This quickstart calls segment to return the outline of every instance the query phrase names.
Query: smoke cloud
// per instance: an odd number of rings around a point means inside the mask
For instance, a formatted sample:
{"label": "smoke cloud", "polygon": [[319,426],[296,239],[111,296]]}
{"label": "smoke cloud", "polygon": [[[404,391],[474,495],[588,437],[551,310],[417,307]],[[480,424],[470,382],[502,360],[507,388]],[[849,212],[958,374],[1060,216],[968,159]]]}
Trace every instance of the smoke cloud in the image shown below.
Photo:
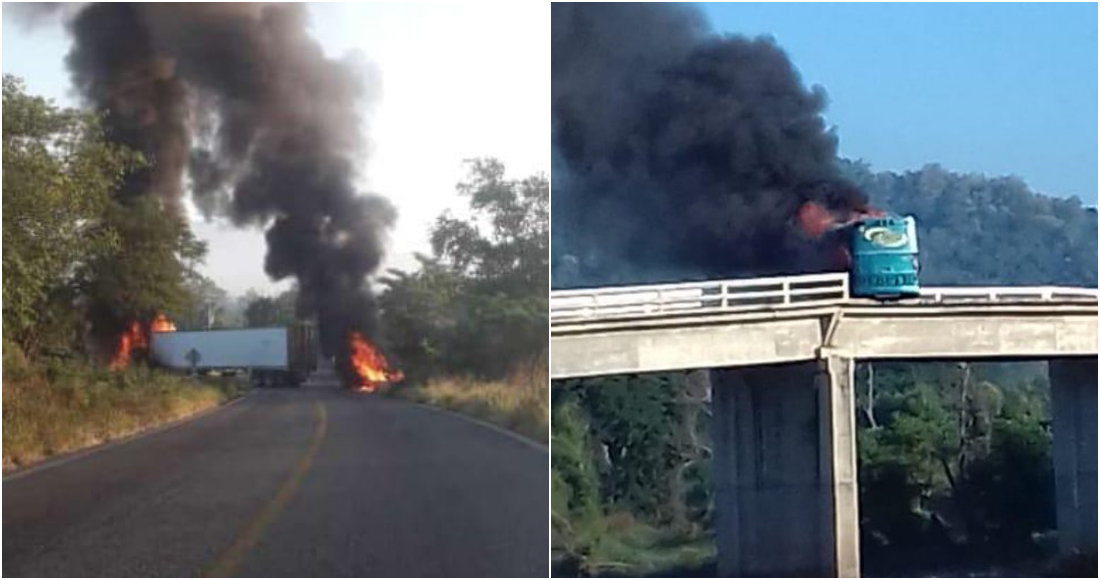
{"label": "smoke cloud", "polygon": [[357,172],[368,152],[361,134],[362,112],[372,99],[370,79],[362,79],[354,63],[329,59],[308,33],[305,8],[292,4],[94,4],[83,7],[67,21],[75,42],[67,60],[76,89],[91,105],[104,112],[110,137],[144,153],[153,162],[149,169],[131,176],[121,190],[123,199],[154,195],[179,212],[187,183],[197,206],[207,215],[227,215],[236,225],[266,227],[267,252],[264,269],[274,280],[295,277],[300,287],[299,314],[317,316],[325,354],[341,354],[349,330],[373,334],[375,309],[365,281],[382,260],[385,236],[397,217],[394,207],[381,196],[361,194],[355,187]]}
{"label": "smoke cloud", "polygon": [[836,163],[837,139],[822,116],[827,100],[822,88],[805,89],[793,64],[772,39],[715,35],[697,9],[680,5],[644,4],[553,4],[552,9],[553,239],[554,286],[630,283],[785,273],[823,269],[828,262],[823,249],[799,232],[794,219],[800,204],[811,200],[841,214],[857,211],[868,203],[864,195],[840,177]]}

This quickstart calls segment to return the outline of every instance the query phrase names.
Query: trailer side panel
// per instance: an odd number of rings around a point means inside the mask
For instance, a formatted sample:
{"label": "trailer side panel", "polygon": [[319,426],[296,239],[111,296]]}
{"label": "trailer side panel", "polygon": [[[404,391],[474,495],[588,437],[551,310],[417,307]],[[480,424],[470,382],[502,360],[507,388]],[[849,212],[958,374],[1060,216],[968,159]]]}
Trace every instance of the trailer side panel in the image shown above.
{"label": "trailer side panel", "polygon": [[286,328],[260,328],[256,329],[244,329],[153,333],[151,341],[151,355],[157,363],[170,368],[184,370],[194,368],[199,370],[237,368],[287,370],[289,364],[288,333]]}

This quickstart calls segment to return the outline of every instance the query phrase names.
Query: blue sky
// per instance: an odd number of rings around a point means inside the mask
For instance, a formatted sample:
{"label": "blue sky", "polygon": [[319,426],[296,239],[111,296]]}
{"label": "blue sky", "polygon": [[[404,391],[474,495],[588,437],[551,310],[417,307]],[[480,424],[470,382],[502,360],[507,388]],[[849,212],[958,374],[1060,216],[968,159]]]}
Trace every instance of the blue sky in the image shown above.
{"label": "blue sky", "polygon": [[1019,176],[1037,191],[1054,195],[1078,195],[1087,205],[1097,203],[1097,4],[756,4],[702,4],[716,31],[749,35],[772,35],[787,51],[807,84],[821,84],[829,93],[828,121],[839,129],[841,155],[863,159],[879,170],[905,170],[936,162],[953,171]]}

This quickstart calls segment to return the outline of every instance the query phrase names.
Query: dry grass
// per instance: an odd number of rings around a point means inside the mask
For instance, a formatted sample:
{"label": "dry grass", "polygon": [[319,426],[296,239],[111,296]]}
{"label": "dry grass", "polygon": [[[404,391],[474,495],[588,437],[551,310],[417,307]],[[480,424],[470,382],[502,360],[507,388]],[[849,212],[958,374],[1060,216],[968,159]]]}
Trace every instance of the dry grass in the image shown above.
{"label": "dry grass", "polygon": [[45,368],[33,367],[5,341],[2,396],[3,470],[28,466],[56,454],[66,453],[124,437],[216,406],[237,395],[240,387],[236,383],[199,381],[144,368],[136,368],[121,372],[113,372],[81,364],[54,363]]}
{"label": "dry grass", "polygon": [[466,378],[434,378],[421,385],[399,390],[398,395],[420,402],[443,407],[483,419],[543,443],[547,443],[549,435],[549,389],[548,366],[544,357],[539,361],[516,369],[503,380],[489,381]]}

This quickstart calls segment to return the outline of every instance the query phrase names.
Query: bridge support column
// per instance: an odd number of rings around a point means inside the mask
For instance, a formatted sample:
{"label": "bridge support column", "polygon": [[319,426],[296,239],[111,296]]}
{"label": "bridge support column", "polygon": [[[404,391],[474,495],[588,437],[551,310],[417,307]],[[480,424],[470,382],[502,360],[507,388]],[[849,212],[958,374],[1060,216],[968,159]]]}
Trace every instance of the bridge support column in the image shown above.
{"label": "bridge support column", "polygon": [[1054,462],[1056,485],[1056,505],[1060,550],[1065,556],[1077,552],[1097,556],[1097,549],[1097,363],[1097,358],[1052,359],[1049,364],[1053,418]]}
{"label": "bridge support column", "polygon": [[856,577],[859,573],[859,539],[853,377],[853,360],[829,356],[817,362],[722,370],[712,372],[718,566],[719,576],[829,576]]}

